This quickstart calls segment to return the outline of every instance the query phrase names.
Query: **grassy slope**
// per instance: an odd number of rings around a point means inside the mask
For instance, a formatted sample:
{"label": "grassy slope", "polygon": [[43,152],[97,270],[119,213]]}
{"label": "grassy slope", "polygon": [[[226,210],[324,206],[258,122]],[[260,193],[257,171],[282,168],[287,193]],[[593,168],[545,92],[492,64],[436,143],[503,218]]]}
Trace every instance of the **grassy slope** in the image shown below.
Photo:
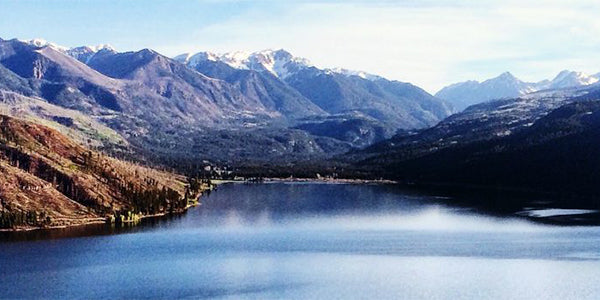
{"label": "grassy slope", "polygon": [[6,115],[47,126],[57,130],[79,143],[91,147],[126,147],[128,142],[116,132],[91,116],[85,114],[78,111],[61,107],[47,102],[40,98],[23,96],[16,93],[0,89],[0,114]]}

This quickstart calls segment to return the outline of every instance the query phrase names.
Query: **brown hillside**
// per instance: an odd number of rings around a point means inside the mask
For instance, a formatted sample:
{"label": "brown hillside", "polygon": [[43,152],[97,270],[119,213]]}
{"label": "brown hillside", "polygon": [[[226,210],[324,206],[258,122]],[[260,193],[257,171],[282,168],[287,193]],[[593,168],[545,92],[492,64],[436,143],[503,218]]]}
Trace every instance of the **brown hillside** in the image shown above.
{"label": "brown hillside", "polygon": [[101,221],[111,216],[116,216],[118,221],[121,215],[146,215],[180,211],[186,208],[187,202],[186,196],[190,193],[183,177],[117,160],[87,149],[77,144],[55,130],[39,125],[0,115],[0,228],[19,228],[73,225]]}

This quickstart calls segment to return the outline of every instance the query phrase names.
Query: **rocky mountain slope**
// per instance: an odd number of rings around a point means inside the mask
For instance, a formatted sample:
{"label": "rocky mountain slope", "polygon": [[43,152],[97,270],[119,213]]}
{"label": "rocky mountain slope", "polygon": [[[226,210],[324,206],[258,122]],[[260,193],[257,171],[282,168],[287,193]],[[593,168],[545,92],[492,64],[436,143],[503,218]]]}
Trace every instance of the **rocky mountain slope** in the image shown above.
{"label": "rocky mountain slope", "polygon": [[223,62],[219,61],[203,60],[205,61],[197,61],[193,64],[187,65],[195,70],[210,77],[224,80],[237,88],[245,95],[251,98],[258,99],[266,108],[279,112],[292,122],[300,118],[315,116],[325,116],[329,114],[313,103],[296,90],[279,79],[276,74],[269,72],[259,71],[247,69],[237,69]]}
{"label": "rocky mountain slope", "polygon": [[[388,80],[375,75],[342,69],[320,69],[312,66],[307,59],[295,57],[285,50],[264,50],[253,53],[238,52],[221,54],[202,52],[193,55],[185,54],[175,58],[198,71],[224,80],[242,77],[251,71],[269,77],[272,83],[276,78],[280,81],[279,86],[287,86],[297,91],[298,95],[294,97],[305,103],[307,99],[327,114],[343,114],[347,117],[354,113],[366,115],[378,121],[389,130],[423,128],[435,124],[451,113],[451,107],[444,102],[430,95],[423,90],[411,84]],[[304,99],[298,97],[300,94]]]}

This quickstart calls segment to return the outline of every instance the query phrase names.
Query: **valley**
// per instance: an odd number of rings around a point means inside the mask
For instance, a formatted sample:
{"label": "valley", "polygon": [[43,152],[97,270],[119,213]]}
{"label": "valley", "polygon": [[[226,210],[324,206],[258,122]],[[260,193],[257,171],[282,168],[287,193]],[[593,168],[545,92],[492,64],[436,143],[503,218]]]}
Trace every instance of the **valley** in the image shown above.
{"label": "valley", "polygon": [[363,72],[336,68],[320,68],[282,49],[218,54],[207,52],[185,54],[170,58],[150,49],[120,53],[109,45],[66,48],[41,40],[0,40],[0,112],[3,116],[2,165],[5,184],[2,191],[3,228],[13,228],[66,226],[115,219],[182,211],[200,190],[189,191],[191,180],[245,178],[311,178],[393,180],[401,184],[429,188],[438,186],[493,189],[550,193],[563,207],[598,208],[596,184],[600,173],[597,114],[600,89],[595,75],[564,71],[553,79],[532,83],[523,82],[509,73],[480,83],[475,81],[451,85],[433,95],[414,85]]}
{"label": "valley", "polygon": [[600,0],[552,1],[455,1],[232,0],[166,1],[78,0],[30,1],[0,0],[0,299],[310,299],[595,300],[600,299],[600,61]]}

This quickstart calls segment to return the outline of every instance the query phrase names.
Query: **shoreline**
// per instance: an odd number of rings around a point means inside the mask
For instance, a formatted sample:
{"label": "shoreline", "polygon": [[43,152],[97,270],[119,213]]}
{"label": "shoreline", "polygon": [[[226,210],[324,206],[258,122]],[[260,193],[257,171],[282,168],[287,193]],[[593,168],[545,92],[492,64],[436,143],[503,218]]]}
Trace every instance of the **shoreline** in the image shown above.
{"label": "shoreline", "polygon": [[[42,227],[28,227],[10,228],[6,228],[0,229],[0,233],[7,232],[27,232],[41,230],[50,230],[71,228],[78,227],[93,225],[113,225],[115,223],[107,222],[106,218],[97,218],[93,220],[88,222],[69,225],[62,225]],[[148,215],[144,215],[140,216],[136,221],[126,221],[119,226],[135,226],[137,222],[138,222],[144,219],[160,218],[171,214],[176,215],[185,213],[188,209],[193,207],[201,205],[199,203],[192,205],[188,205],[180,211],[174,212],[173,213],[167,212],[160,213]]]}
{"label": "shoreline", "polygon": [[[399,184],[408,187],[418,187],[414,185],[407,185],[397,181],[381,179],[376,180],[368,179],[348,179],[340,178],[336,179],[328,178],[283,178],[274,177],[270,178],[265,178],[258,181],[246,180],[221,180],[219,179],[211,180],[212,188],[202,190],[194,199],[197,199],[195,203],[188,204],[183,208],[177,211],[171,212],[164,212],[148,215],[141,215],[136,221],[127,221],[119,226],[134,226],[140,221],[146,219],[159,218],[171,215],[178,215],[186,213],[190,208],[202,205],[200,198],[206,191],[215,189],[220,185],[228,184],[273,183],[308,183],[331,184],[355,184],[360,185],[379,184],[383,185],[392,184]],[[525,209],[520,211],[516,211],[511,215],[538,223],[563,226],[596,226],[600,225],[600,211],[596,211],[572,216],[568,215],[536,216],[524,215]],[[72,228],[93,225],[112,224],[104,218],[90,218],[83,222],[69,225],[61,225],[42,227],[30,227],[8,228],[0,229],[0,233],[21,232],[27,232],[41,230],[50,230]],[[556,204],[549,206],[538,206],[537,209],[548,209],[557,208]],[[440,189],[441,185],[429,185],[433,190]],[[479,209],[486,210],[485,205]]]}
{"label": "shoreline", "polygon": [[273,177],[271,178],[265,178],[260,181],[242,180],[211,180],[216,186],[224,184],[233,183],[262,183],[285,182],[304,182],[311,183],[309,182],[320,183],[345,184],[399,184],[398,181],[382,179],[348,179],[338,178],[334,179],[330,178],[284,178]]}
{"label": "shoreline", "polygon": [[48,230],[61,229],[77,227],[92,225],[95,225],[106,224],[106,219],[104,218],[96,218],[93,220],[88,222],[80,223],[69,225],[60,225],[44,227],[30,227],[8,228],[4,228],[0,229],[0,233],[5,232],[27,232],[39,230]]}
{"label": "shoreline", "polygon": [[[265,178],[261,181],[257,182],[253,182],[249,180],[223,180],[217,179],[211,180],[213,187],[208,189],[202,190],[194,199],[199,199],[206,190],[211,190],[220,185],[236,183],[280,183],[288,182],[309,183],[340,184],[398,184],[398,181],[378,179],[380,180],[358,179],[344,179],[340,178],[336,179],[328,178],[280,178],[275,177],[271,178]],[[28,232],[40,230],[48,230],[63,229],[93,225],[112,224],[106,221],[106,218],[97,217],[99,218],[92,218],[87,222],[68,225],[61,225],[42,227],[30,227],[4,228],[0,229],[0,233],[21,232]],[[164,217],[170,214],[182,214],[188,211],[188,209],[201,205],[200,201],[195,202],[197,203],[187,205],[179,211],[175,212],[165,212],[148,215],[141,215],[138,220]],[[130,226],[135,225],[136,222],[132,221],[126,221],[122,226]]]}
{"label": "shoreline", "polygon": [[[114,223],[108,222],[106,217],[99,217],[97,218],[89,218],[89,222],[84,222],[75,224],[65,225],[60,225],[41,227],[33,227],[35,226],[26,227],[26,226],[14,228],[0,228],[0,233],[21,232],[28,232],[42,230],[49,230],[62,229],[86,226],[93,225],[100,225],[104,224],[109,225],[114,225]],[[211,188],[205,189],[199,192],[200,193],[193,198],[197,199],[195,203],[189,204],[177,211],[169,212],[163,212],[154,214],[146,215],[142,215],[136,220],[126,221],[119,226],[135,226],[137,222],[138,222],[144,219],[148,219],[164,217],[171,214],[176,215],[186,213],[188,209],[194,207],[202,205],[199,200],[203,193],[209,190],[213,190],[212,186]]]}

